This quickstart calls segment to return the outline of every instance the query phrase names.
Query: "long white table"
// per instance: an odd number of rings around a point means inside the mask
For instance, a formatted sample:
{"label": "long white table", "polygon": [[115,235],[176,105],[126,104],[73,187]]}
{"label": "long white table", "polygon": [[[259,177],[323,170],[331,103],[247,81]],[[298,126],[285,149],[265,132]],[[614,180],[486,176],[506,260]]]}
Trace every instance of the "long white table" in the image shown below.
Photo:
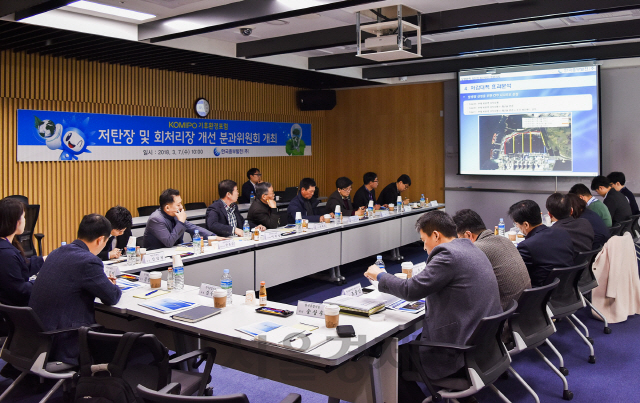
{"label": "long white table", "polygon": [[[96,318],[99,323],[110,328],[126,331],[142,331],[156,334],[169,347],[179,350],[180,346],[176,346],[175,341],[187,339],[194,348],[197,344],[215,347],[217,351],[217,364],[330,396],[329,402],[335,402],[339,399],[356,402],[397,403],[398,355],[397,346],[398,340],[420,328],[424,314],[418,315],[387,310],[383,312],[387,318],[382,322],[374,322],[367,318],[340,314],[340,324],[351,324],[356,332],[356,337],[349,339],[337,338],[309,352],[297,352],[260,343],[235,329],[255,322],[270,321],[285,325],[304,323],[319,326],[315,333],[336,337],[335,329],[326,329],[323,319],[294,315],[288,318],[280,318],[254,313],[258,305],[250,306],[244,305],[244,296],[234,295],[233,304],[223,309],[222,314],[191,324],[174,320],[168,314],[164,314],[139,306],[140,300],[132,296],[147,291],[148,287],[124,292],[119,304],[111,307],[97,304]],[[212,299],[198,296],[198,288],[186,286],[184,290],[171,292],[171,297],[183,299],[212,307]],[[270,301],[267,306],[295,311],[295,307]],[[374,293],[367,296],[375,297]]]}

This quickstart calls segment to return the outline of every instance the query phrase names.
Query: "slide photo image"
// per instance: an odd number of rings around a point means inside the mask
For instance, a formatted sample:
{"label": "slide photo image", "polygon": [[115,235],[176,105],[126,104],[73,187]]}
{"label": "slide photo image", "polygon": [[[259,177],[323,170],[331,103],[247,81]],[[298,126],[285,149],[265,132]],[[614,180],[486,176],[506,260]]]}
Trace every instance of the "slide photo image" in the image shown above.
{"label": "slide photo image", "polygon": [[572,151],[571,126],[572,115],[569,111],[560,113],[540,113],[479,116],[479,156],[480,170],[502,171],[506,174],[521,172],[572,171]]}

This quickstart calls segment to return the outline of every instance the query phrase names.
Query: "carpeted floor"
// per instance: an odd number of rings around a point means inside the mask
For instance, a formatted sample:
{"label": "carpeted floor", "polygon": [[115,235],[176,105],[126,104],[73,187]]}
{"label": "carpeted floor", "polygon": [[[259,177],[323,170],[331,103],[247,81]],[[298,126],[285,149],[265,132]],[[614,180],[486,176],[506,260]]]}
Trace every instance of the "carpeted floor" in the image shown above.
{"label": "carpeted floor", "polygon": [[[623,323],[610,325],[613,331],[610,335],[603,334],[603,323],[595,320],[583,309],[577,316],[587,325],[594,340],[596,364],[587,363],[589,349],[567,323],[557,323],[558,332],[550,338],[563,356],[570,373],[567,377],[569,388],[575,394],[574,401],[581,403],[600,402],[639,402],[638,387],[640,360],[640,351],[637,347],[640,333],[640,318],[635,316]],[[319,403],[328,401],[325,396],[215,365],[212,374],[215,395],[244,392],[252,403],[277,403],[289,393],[300,393],[304,403]],[[296,305],[298,300],[318,302],[340,294],[341,289],[359,282],[364,286],[370,284],[363,274],[367,267],[375,262],[375,256],[349,264],[342,268],[342,274],[347,278],[347,285],[338,286],[307,277],[278,286],[272,287],[268,290],[270,300]],[[512,366],[538,394],[541,402],[562,402],[562,382],[538,357],[534,352],[526,352],[514,357]],[[534,402],[532,398],[514,377],[497,381],[495,385],[513,402]],[[36,403],[46,394],[46,389],[39,391],[34,384],[25,384],[12,392],[4,401],[20,403]],[[422,246],[416,243],[402,248],[401,252],[407,260],[417,263],[427,258]],[[480,402],[500,402],[501,400],[486,388],[476,396]],[[384,259],[390,273],[400,272],[400,263]],[[557,360],[550,350],[543,346],[541,351],[557,365]],[[0,377],[0,391],[4,391],[12,381]],[[53,403],[62,403],[62,394],[59,390],[49,401]]]}

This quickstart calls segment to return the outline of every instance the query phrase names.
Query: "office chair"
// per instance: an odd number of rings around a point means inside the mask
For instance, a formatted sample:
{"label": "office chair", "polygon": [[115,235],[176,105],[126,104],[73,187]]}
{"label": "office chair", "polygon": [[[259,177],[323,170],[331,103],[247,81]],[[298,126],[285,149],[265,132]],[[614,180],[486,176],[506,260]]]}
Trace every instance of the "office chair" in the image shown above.
{"label": "office chair", "polygon": [[626,232],[630,232],[632,235],[632,239],[633,237],[632,227],[636,219],[634,216],[630,216],[632,217],[626,220],[622,221],[618,223],[621,227],[619,233],[616,235],[624,235]]}
{"label": "office chair", "polygon": [[287,187],[284,192],[284,193],[280,198],[280,202],[289,202],[296,196],[298,192],[298,188],[296,187]]}
{"label": "office chair", "polygon": [[634,214],[636,215],[631,215],[630,218],[632,221],[632,223],[630,227],[630,231],[635,242],[640,234],[640,225],[639,227],[640,214]]}
{"label": "office chair", "polygon": [[[588,265],[581,275],[578,286],[581,293],[584,296],[599,285],[593,271],[593,265],[595,258],[604,247],[599,248],[591,251],[581,252],[578,255],[578,259],[576,259],[576,263],[588,262]],[[584,298],[584,302],[603,319],[604,325],[604,333],[609,335],[612,331],[605,316],[599,310],[594,307],[588,298]],[[588,339],[592,342],[587,330],[586,335]],[[578,261],[579,258],[582,261]]]}
{"label": "office chair", "polygon": [[28,199],[28,197],[21,195],[11,195],[6,197],[7,198],[12,198],[17,200],[24,204],[25,206],[29,204]]}
{"label": "office chair", "polygon": [[145,247],[144,240],[144,236],[139,236],[137,237],[136,238],[136,246],[143,248]]}
{"label": "office chair", "polygon": [[[503,401],[510,402],[493,384],[502,374],[510,368],[511,359],[501,338],[505,321],[516,311],[517,304],[514,300],[512,304],[504,313],[481,319],[473,333],[465,345],[459,345],[421,340],[415,340],[410,343],[412,351],[411,357],[414,367],[418,369],[419,379],[410,371],[401,374],[407,380],[420,380],[425,383],[431,395],[422,402],[439,401],[443,398],[448,399],[455,399],[472,395],[487,386],[491,388]],[[464,377],[451,376],[439,379],[429,379],[421,365],[419,351],[420,347],[431,347],[432,352],[442,354],[448,350],[452,350],[464,353]],[[520,376],[513,371],[519,381],[530,391],[533,391]],[[435,387],[443,388],[436,392]]]}
{"label": "office chair", "polygon": [[60,362],[50,361],[49,358],[54,336],[64,333],[77,332],[78,328],[49,331],[45,331],[41,321],[30,307],[17,307],[0,304],[0,313],[4,318],[8,327],[8,335],[1,352],[0,357],[9,364],[22,372],[0,396],[0,401],[4,400],[9,394],[24,378],[28,373],[44,378],[58,380],[50,391],[44,396],[40,402],[46,402],[61,385],[67,393],[68,382],[74,376],[77,366]]}
{"label": "office chair", "polygon": [[[44,238],[44,234],[38,233],[34,234],[34,230],[39,216],[40,205],[25,205],[25,225],[24,232],[20,235],[17,236],[18,241],[21,243],[26,257],[30,257],[36,255],[42,256],[42,239]],[[38,246],[38,253],[36,253],[35,246],[33,242],[33,237],[35,236]]]}
{"label": "office chair", "polygon": [[[200,397],[180,396],[176,394],[180,392],[181,385],[177,383],[171,383],[159,391],[154,391],[141,385],[137,385],[137,394],[143,399],[144,403],[186,403],[190,402],[215,403],[250,403],[246,395],[241,393],[230,395],[210,397]],[[301,395],[292,393],[279,403],[301,403]]]}
{"label": "office chair", "polygon": [[572,327],[590,349],[590,355],[587,362],[595,364],[595,357],[592,342],[576,326],[572,321],[576,321],[584,330],[586,327],[575,315],[576,311],[586,306],[584,299],[578,285],[583,272],[588,266],[589,262],[585,262],[581,264],[564,268],[556,268],[551,271],[545,282],[547,284],[552,283],[556,278],[560,278],[560,283],[553,291],[549,300],[548,306],[551,311],[553,319],[560,319],[564,318]]}
{"label": "office chair", "polygon": [[188,203],[184,204],[184,209],[187,211],[199,209],[206,209],[207,207],[207,205],[203,202],[195,202],[191,203]]}
{"label": "office chair", "polygon": [[138,207],[137,209],[139,216],[148,216],[150,215],[160,207],[159,205],[154,205],[156,206],[151,205],[153,206],[146,206]]}
{"label": "office chair", "polygon": [[610,236],[616,236],[620,235],[620,231],[622,227],[620,223],[618,223],[609,228],[610,234]]}
{"label": "office chair", "polygon": [[[549,284],[540,287],[525,289],[517,301],[518,305],[513,315],[509,318],[507,327],[513,338],[514,346],[508,353],[512,357],[526,350],[534,350],[541,358],[561,379],[563,383],[563,398],[570,401],[573,397],[573,393],[569,389],[565,376],[569,372],[564,366],[563,357],[547,338],[557,331],[547,306],[552,292],[561,281],[557,278]],[[546,343],[559,359],[560,368],[556,368],[551,361],[537,348]],[[538,401],[537,395],[533,396]]]}

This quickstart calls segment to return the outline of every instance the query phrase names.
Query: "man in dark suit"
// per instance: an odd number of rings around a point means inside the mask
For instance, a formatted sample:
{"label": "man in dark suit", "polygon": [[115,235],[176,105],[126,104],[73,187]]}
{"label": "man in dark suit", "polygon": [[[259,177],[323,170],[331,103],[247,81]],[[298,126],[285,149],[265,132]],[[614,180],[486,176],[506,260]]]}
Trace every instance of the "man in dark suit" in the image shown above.
{"label": "man in dark suit", "polygon": [[[378,290],[412,302],[425,297],[426,303],[425,318],[423,325],[422,339],[429,341],[464,345],[482,318],[502,313],[497,282],[491,264],[483,252],[474,246],[470,240],[456,238],[456,226],[449,215],[441,211],[432,211],[424,214],[416,224],[428,255],[426,267],[423,271],[409,279],[404,280],[382,271],[377,265],[370,266],[364,275],[371,280],[378,280]],[[451,351],[444,354],[434,354],[427,348],[421,348],[420,359],[427,375],[432,379],[440,379],[457,373],[464,365],[462,353]],[[400,353],[401,357],[411,351],[401,348]],[[398,401],[421,401],[404,399]]]}
{"label": "man in dark suit", "polygon": [[548,227],[542,224],[540,208],[536,202],[531,200],[523,200],[512,205],[509,209],[508,214],[514,220],[515,224],[525,236],[525,240],[521,241],[517,246],[519,252],[528,270],[532,286],[537,287],[543,285],[550,272],[555,268],[569,267],[573,265],[575,256],[571,237],[564,229],[557,227]]}
{"label": "man in dark suit", "polygon": [[252,168],[247,171],[246,175],[248,179],[242,186],[242,196],[238,199],[238,203],[245,204],[250,202],[250,195],[253,191],[257,201],[256,189],[256,185],[262,181],[262,174],[258,168]]}
{"label": "man in dark suit", "polygon": [[547,198],[546,205],[547,210],[552,222],[555,222],[554,227],[562,228],[569,233],[573,243],[574,254],[585,252],[592,250],[593,242],[595,234],[591,225],[587,220],[581,218],[575,219],[571,214],[572,210],[571,203],[567,197],[559,193],[554,193]]}
{"label": "man in dark suit", "polygon": [[[290,202],[287,208],[287,219],[289,224],[294,224],[296,213],[301,212],[302,219],[306,219],[310,222],[319,222],[322,216],[318,208],[319,200],[313,197],[316,189],[316,181],[312,178],[303,178],[300,183],[298,194]],[[333,213],[329,214],[333,217]]]}
{"label": "man in dark suit", "polygon": [[358,189],[354,195],[353,201],[353,205],[354,209],[358,209],[361,207],[367,208],[370,201],[374,201],[374,209],[378,209],[380,205],[375,205],[376,199],[375,190],[378,186],[379,183],[378,178],[376,173],[372,172],[366,172],[363,177],[363,185]]}
{"label": "man in dark suit", "polygon": [[630,205],[626,197],[612,187],[609,179],[604,176],[597,176],[592,180],[591,189],[595,191],[604,198],[603,202],[607,207],[611,215],[613,226],[622,221],[628,220],[632,214]]}
{"label": "man in dark suit", "polygon": [[325,206],[325,213],[329,214],[335,211],[336,206],[340,206],[342,215],[345,216],[354,216],[352,215],[362,216],[364,213],[365,206],[355,209],[352,204],[350,197],[350,193],[352,189],[352,181],[346,177],[341,177],[336,180],[337,190],[330,195]]}
{"label": "man in dark suit", "polygon": [[386,186],[382,191],[377,201],[377,204],[386,207],[391,203],[396,203],[399,195],[403,192],[408,189],[411,184],[411,180],[409,176],[405,174],[402,174],[395,183],[392,183]]}
{"label": "man in dark suit", "polygon": [[275,200],[275,194],[272,185],[267,182],[261,182],[256,187],[256,201],[251,206],[248,212],[247,218],[252,226],[262,225],[267,229],[276,229],[280,224],[280,216],[278,213]]}
{"label": "man in dark suit", "polygon": [[587,204],[578,194],[569,193],[565,196],[571,205],[571,213],[572,217],[586,219],[590,224],[594,233],[594,237],[591,250],[597,249],[604,245],[610,237],[610,232],[603,219],[595,212],[587,208]]}
{"label": "man in dark suit", "polygon": [[98,255],[99,258],[104,261],[118,258],[122,255],[122,251],[125,250],[129,239],[132,235],[131,229],[132,223],[132,216],[128,209],[121,206],[116,206],[111,208],[106,212],[105,216],[109,221],[112,228],[110,236],[105,247]]}
{"label": "man in dark suit", "polygon": [[[212,203],[206,210],[206,220],[207,228],[218,236],[244,236],[243,228],[245,220],[239,212],[237,208],[238,193],[237,182],[228,179],[220,182],[218,188],[220,198]],[[265,230],[264,226],[259,225],[260,230]]]}
{"label": "man in dark suit", "polygon": [[616,171],[617,172],[611,172],[607,177],[610,182],[612,187],[617,191],[624,195],[627,199],[630,205],[633,216],[640,213],[636,199],[632,192],[625,186],[626,180],[624,173]]}
{"label": "man in dark suit", "polygon": [[[77,239],[70,244],[54,250],[48,257],[41,269],[33,287],[29,304],[48,331],[86,326],[96,323],[94,312],[94,301],[97,297],[106,305],[116,304],[121,296],[121,290],[115,284],[115,279],[109,279],[105,274],[102,262],[97,256],[106,244],[111,232],[111,225],[106,218],[97,214],[91,214],[83,217],[78,230]],[[52,360],[73,364],[77,364],[79,351],[76,333],[62,333],[55,338]]]}

